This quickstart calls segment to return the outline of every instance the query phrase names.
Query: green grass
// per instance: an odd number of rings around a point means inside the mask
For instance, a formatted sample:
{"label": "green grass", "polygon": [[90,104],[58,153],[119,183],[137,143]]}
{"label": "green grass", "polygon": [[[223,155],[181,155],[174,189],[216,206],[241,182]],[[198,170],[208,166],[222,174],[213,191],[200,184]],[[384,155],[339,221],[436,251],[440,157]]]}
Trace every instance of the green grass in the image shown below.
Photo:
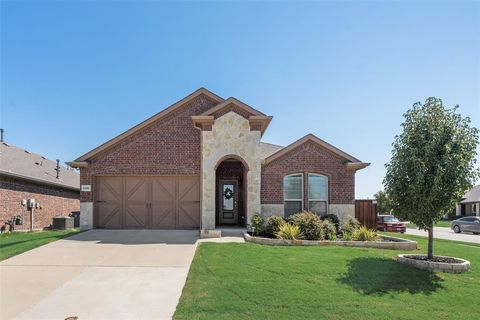
{"label": "green grass", "polygon": [[[451,221],[445,220],[441,220],[434,224],[435,227],[445,227],[450,228],[451,224]],[[405,226],[408,228],[413,228],[418,229],[418,228],[414,223],[410,223]]]}
{"label": "green grass", "polygon": [[79,229],[71,229],[73,230],[51,231],[25,232],[14,232],[9,235],[3,234],[0,237],[0,261],[6,259],[24,252],[46,244],[75,234],[79,232]]}
{"label": "green grass", "polygon": [[[393,258],[402,251],[361,248],[333,247],[279,247],[250,244],[236,244],[202,243],[197,250],[174,319],[423,319],[473,319],[478,317],[477,309],[480,284],[480,245],[434,239],[434,254],[447,255],[468,259],[472,264],[471,271],[461,274],[431,273],[398,263]],[[397,236],[419,241],[420,252],[425,252],[426,238],[404,235]]]}

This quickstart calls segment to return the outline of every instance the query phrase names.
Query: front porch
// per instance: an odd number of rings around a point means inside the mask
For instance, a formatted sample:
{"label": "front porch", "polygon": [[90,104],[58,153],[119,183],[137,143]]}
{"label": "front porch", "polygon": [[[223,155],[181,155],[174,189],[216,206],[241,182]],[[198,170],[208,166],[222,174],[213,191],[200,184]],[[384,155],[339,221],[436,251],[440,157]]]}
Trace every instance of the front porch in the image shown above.
{"label": "front porch", "polygon": [[215,224],[216,228],[223,226],[246,226],[246,218],[245,205],[247,202],[246,196],[247,192],[246,188],[247,184],[246,177],[248,169],[241,161],[235,158],[228,158],[220,162],[216,170],[216,193]]}

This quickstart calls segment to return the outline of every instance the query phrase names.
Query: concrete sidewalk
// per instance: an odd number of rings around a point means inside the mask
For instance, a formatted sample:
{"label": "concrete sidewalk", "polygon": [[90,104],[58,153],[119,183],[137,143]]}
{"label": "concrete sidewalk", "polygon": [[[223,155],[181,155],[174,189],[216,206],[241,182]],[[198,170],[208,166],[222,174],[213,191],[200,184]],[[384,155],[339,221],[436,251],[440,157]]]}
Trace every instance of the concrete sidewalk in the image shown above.
{"label": "concrete sidewalk", "polygon": [[101,230],[97,229],[78,234],[72,237],[54,242],[0,262],[0,319],[64,319],[71,316],[78,316],[79,320],[90,319],[171,319],[181,294],[195,250],[199,231],[131,230]]}
{"label": "concrete sidewalk", "polygon": [[[433,234],[434,238],[439,239],[451,240],[458,241],[474,243],[480,244],[480,235],[475,235],[471,233],[463,233],[457,234],[453,232],[450,228],[440,227],[434,227],[434,231]],[[407,228],[406,230],[406,234],[428,237],[428,233],[422,230]]]}

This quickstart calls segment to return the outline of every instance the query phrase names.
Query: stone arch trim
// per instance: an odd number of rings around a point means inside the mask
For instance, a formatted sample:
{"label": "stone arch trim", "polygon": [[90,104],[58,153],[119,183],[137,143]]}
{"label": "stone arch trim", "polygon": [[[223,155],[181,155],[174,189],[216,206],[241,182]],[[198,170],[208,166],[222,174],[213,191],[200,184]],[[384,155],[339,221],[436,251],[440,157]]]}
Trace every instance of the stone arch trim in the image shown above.
{"label": "stone arch trim", "polygon": [[246,172],[250,171],[248,163],[240,156],[235,154],[230,154],[224,156],[219,159],[214,167],[214,170],[216,170],[220,164],[224,161],[228,159],[233,159],[237,160],[242,163],[243,166]]}

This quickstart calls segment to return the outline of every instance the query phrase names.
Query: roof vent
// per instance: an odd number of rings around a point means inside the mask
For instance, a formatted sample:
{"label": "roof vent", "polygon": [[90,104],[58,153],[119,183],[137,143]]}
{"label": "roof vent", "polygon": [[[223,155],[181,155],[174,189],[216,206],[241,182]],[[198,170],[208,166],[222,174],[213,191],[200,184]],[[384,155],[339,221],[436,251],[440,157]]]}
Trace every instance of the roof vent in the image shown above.
{"label": "roof vent", "polygon": [[24,150],[24,152],[29,154],[31,153],[27,150]]}
{"label": "roof vent", "polygon": [[59,179],[60,171],[60,164],[59,166],[60,160],[58,159],[56,159],[56,168],[54,169],[56,172],[56,178]]}

